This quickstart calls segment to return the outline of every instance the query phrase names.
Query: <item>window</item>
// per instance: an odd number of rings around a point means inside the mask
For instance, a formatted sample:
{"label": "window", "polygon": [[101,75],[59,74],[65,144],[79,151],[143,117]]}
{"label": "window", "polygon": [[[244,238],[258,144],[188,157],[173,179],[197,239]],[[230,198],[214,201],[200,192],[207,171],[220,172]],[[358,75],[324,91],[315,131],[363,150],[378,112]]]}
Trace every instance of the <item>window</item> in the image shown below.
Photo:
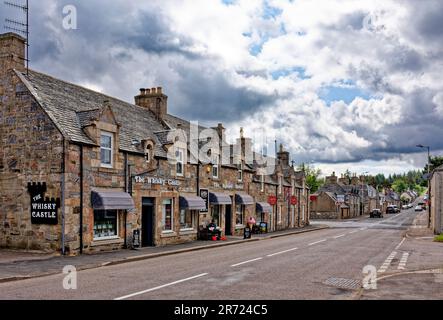
{"label": "window", "polygon": [[212,170],[212,176],[213,178],[218,179],[219,177],[219,162],[217,156],[213,161],[214,165],[213,163]]}
{"label": "window", "polygon": [[277,216],[278,224],[281,224],[282,206],[280,206],[282,205],[278,206]]}
{"label": "window", "polygon": [[279,176],[278,179],[278,193],[281,194],[282,194],[282,176]]}
{"label": "window", "polygon": [[217,226],[220,226],[220,205],[214,205],[212,208],[212,219]]}
{"label": "window", "polygon": [[113,142],[114,138],[112,133],[104,132],[102,132],[101,135],[100,145],[101,159],[101,166],[105,167],[109,167],[112,168],[113,166]]}
{"label": "window", "polygon": [[191,229],[194,227],[193,224],[193,211],[184,209],[181,209],[180,212],[180,227],[182,230],[185,229]]}
{"label": "window", "polygon": [[295,180],[293,179],[292,178],[291,183],[292,194],[294,197],[295,193]]}
{"label": "window", "polygon": [[172,231],[173,229],[173,210],[172,199],[165,199],[167,200],[163,200],[162,205],[163,231]]}
{"label": "window", "polygon": [[264,174],[262,174],[261,177],[261,192],[262,192],[266,191],[263,189],[265,189],[264,180]]}
{"label": "window", "polygon": [[152,146],[150,145],[148,145],[145,152],[145,158],[147,163],[149,163],[151,161],[152,155]]}
{"label": "window", "polygon": [[302,219],[304,222],[305,218],[305,205],[303,205],[302,208]]}
{"label": "window", "polygon": [[103,240],[107,239],[118,238],[118,216],[116,210],[109,211],[99,210],[94,210],[94,224],[93,228],[94,234],[94,240]]}
{"label": "window", "polygon": [[184,174],[184,150],[179,148],[179,149],[176,150],[176,174],[179,176],[183,176]]}
{"label": "window", "polygon": [[238,172],[238,181],[241,182],[243,181],[243,166],[244,165],[240,164]]}
{"label": "window", "polygon": [[243,225],[244,221],[244,206],[242,205],[236,205],[236,224],[239,225]]}

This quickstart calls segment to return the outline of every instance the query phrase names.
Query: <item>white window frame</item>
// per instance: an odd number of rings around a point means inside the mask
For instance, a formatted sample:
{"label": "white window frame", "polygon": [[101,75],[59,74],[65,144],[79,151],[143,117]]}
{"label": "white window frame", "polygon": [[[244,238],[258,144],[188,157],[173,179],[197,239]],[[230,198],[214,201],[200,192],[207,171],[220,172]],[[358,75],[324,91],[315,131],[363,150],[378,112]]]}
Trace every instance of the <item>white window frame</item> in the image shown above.
{"label": "white window frame", "polygon": [[[184,167],[185,157],[185,150],[182,148],[177,148],[176,151],[176,175],[182,177],[184,176],[185,166]],[[182,171],[180,174],[177,170],[177,164],[180,163],[181,163]],[[179,160],[179,159],[181,153],[181,160]],[[178,153],[179,155],[177,155],[177,151]]]}
{"label": "white window frame", "polygon": [[[174,232],[174,199],[172,198],[166,198],[168,199],[163,199],[161,203],[162,204],[161,208],[162,212],[162,233],[170,233]],[[165,229],[166,223],[166,213],[164,209],[165,208],[165,204],[164,202],[168,200],[172,201],[171,202],[171,229]]]}
{"label": "white window frame", "polygon": [[243,182],[243,165],[241,162],[240,167],[238,170],[238,178],[237,176],[238,182]]}
{"label": "white window frame", "polygon": [[[195,230],[195,214],[194,210],[182,209],[180,209],[179,215],[180,231],[190,231]],[[189,212],[191,215],[191,227],[185,228],[182,227],[182,223],[181,218],[182,218],[182,214],[183,210],[185,215],[185,221],[186,219],[186,212]]]}
{"label": "white window frame", "polygon": [[[109,168],[113,168],[114,161],[113,156],[114,158],[114,134],[110,132],[102,131],[101,130],[100,137],[100,159],[101,167]],[[110,159],[111,163],[109,164],[103,163],[102,160],[101,155],[101,151],[102,149],[106,150],[111,151]],[[106,136],[111,138],[111,147],[109,148],[102,147],[101,142],[101,140],[102,136]]]}
{"label": "white window frame", "polygon": [[302,208],[302,221],[305,221],[305,206],[303,203]]}
{"label": "white window frame", "polygon": [[280,224],[282,223],[282,205],[278,205],[277,208],[277,223]]}
{"label": "white window frame", "polygon": [[[235,209],[236,226],[244,226],[245,224],[245,206],[240,204],[236,204]],[[237,219],[238,213],[237,206],[241,207],[240,208],[240,215],[242,219],[242,223],[237,223]]]}
{"label": "white window frame", "polygon": [[[94,232],[93,233],[93,241],[100,241],[111,240],[120,239],[119,235],[120,233],[119,222],[119,210],[93,210],[96,211],[116,211],[116,235],[112,236],[100,237],[95,237]],[[95,218],[95,212],[93,212],[94,218],[93,224],[94,226]]]}
{"label": "white window frame", "polygon": [[[213,161],[214,162],[212,166],[212,178],[215,179],[219,179],[219,175],[220,175],[219,173],[220,169],[218,157],[215,157]],[[214,169],[216,169],[217,174],[215,176],[214,173]]]}
{"label": "white window frame", "polygon": [[262,193],[265,192],[265,185],[264,181],[265,179],[264,174],[261,174],[261,191]]}
{"label": "white window frame", "polygon": [[278,194],[282,195],[280,194],[282,194],[282,190],[283,178],[284,177],[280,176],[278,178]]}

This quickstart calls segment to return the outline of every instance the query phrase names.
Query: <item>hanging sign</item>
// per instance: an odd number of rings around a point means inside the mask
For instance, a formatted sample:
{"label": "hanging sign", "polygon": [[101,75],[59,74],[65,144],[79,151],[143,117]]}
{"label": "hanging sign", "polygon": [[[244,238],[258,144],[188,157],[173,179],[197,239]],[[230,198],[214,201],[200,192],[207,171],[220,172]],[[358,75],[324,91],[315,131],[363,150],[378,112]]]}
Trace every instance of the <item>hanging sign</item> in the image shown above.
{"label": "hanging sign", "polygon": [[206,209],[200,210],[200,212],[208,212],[209,194],[209,190],[207,189],[200,189],[199,192],[200,197],[204,200]]}
{"label": "hanging sign", "polygon": [[277,197],[273,195],[271,196],[269,196],[268,199],[268,203],[271,205],[276,205],[277,203]]}
{"label": "hanging sign", "polygon": [[297,197],[295,196],[291,196],[290,201],[291,205],[297,205],[298,201]]}
{"label": "hanging sign", "polygon": [[30,201],[31,221],[32,224],[39,224],[58,225],[58,210],[60,207],[60,200],[55,198],[44,197],[46,190],[46,183],[28,183],[28,191],[31,197]]}

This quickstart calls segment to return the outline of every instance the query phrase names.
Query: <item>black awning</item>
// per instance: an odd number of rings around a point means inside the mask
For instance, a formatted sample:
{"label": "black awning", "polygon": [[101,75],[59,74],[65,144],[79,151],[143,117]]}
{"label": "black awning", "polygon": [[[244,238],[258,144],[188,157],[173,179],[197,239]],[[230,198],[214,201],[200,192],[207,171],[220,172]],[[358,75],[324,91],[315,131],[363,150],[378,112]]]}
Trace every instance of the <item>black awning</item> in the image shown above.
{"label": "black awning", "polygon": [[228,194],[211,192],[209,194],[209,201],[211,204],[222,205],[228,205],[232,204],[232,201],[229,195]]}
{"label": "black awning", "polygon": [[92,203],[93,210],[135,210],[134,202],[132,198],[129,194],[125,192],[113,191],[92,191],[91,199]]}
{"label": "black awning", "polygon": [[261,212],[268,213],[272,212],[272,208],[270,204],[266,202],[257,202],[256,205],[256,211]]}
{"label": "black awning", "polygon": [[235,197],[236,204],[246,205],[250,205],[254,204],[254,200],[252,196],[245,194],[236,194]]}
{"label": "black awning", "polygon": [[180,209],[199,210],[206,210],[206,204],[204,200],[201,197],[197,196],[180,196],[179,199],[179,203]]}

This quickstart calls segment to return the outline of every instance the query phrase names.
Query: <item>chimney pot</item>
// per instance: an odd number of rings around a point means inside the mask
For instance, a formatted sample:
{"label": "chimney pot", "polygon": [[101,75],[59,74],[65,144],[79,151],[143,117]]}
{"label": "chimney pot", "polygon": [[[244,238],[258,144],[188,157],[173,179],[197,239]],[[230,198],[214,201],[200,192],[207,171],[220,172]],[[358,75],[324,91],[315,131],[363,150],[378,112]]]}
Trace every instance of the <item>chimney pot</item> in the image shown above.
{"label": "chimney pot", "polygon": [[157,92],[158,94],[162,94],[162,87],[157,87]]}
{"label": "chimney pot", "polygon": [[140,95],[145,95],[145,89],[144,88],[140,88]]}
{"label": "chimney pot", "polygon": [[155,94],[156,92],[156,88],[152,88],[151,91],[152,94]]}
{"label": "chimney pot", "polygon": [[145,89],[145,94],[149,95],[151,92],[152,91],[148,88]]}

